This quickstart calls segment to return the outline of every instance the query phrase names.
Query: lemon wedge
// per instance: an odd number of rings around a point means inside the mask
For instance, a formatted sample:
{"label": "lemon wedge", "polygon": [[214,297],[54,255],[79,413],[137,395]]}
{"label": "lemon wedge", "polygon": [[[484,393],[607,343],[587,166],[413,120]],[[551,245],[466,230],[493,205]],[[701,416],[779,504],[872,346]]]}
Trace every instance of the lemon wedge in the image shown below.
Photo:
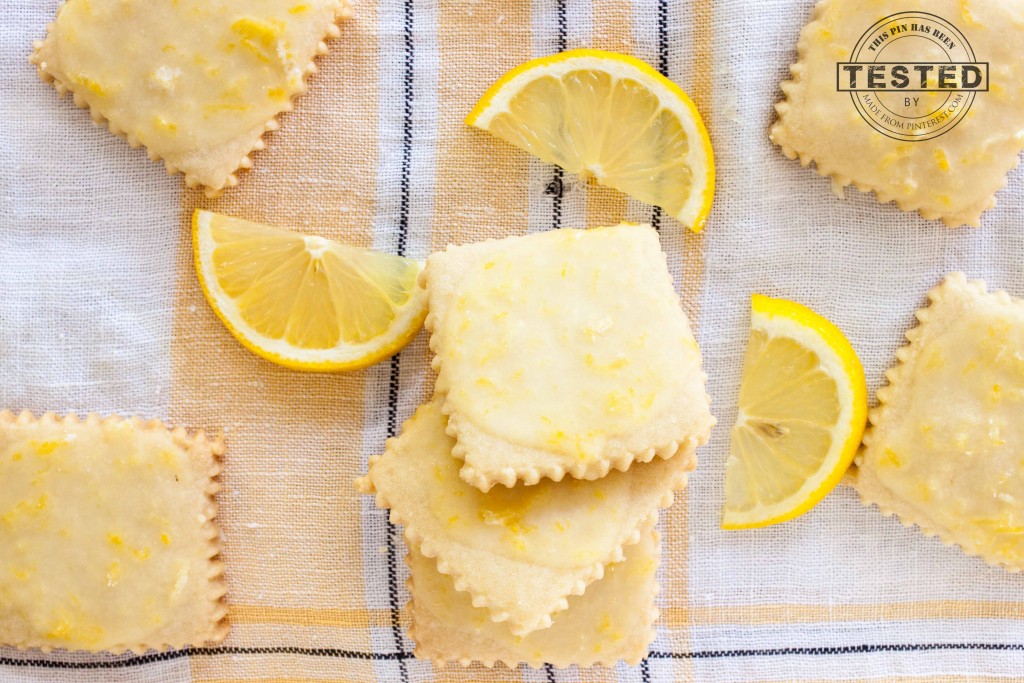
{"label": "lemon wedge", "polygon": [[759,527],[790,520],[810,510],[839,483],[858,450],[867,419],[867,393],[862,366],[852,346],[836,326],[803,305],[754,294],[752,301],[751,331],[744,362],[737,419],[731,434],[730,454],[727,462],[725,504],[722,527],[728,529]]}
{"label": "lemon wedge", "polygon": [[485,130],[548,162],[659,207],[697,233],[703,228],[714,195],[714,160],[708,133],[694,104],[682,89],[644,62],[621,54],[581,48],[530,61],[505,74],[487,90],[465,120],[468,124]]}
{"label": "lemon wedge", "polygon": [[201,287],[213,310],[236,338],[250,350],[271,361],[297,370],[346,371],[365,367],[397,353],[415,337],[425,318],[427,303],[426,291],[416,285],[423,264],[411,259],[359,249],[330,240],[197,209],[193,217],[193,243],[195,263]]}

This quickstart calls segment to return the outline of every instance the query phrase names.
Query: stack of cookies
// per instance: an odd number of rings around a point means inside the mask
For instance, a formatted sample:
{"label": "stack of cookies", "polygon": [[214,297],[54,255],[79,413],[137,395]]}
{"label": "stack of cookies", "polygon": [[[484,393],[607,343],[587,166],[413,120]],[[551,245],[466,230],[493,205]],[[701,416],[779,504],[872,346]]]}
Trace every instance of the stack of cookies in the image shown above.
{"label": "stack of cookies", "polygon": [[713,426],[698,347],[674,290],[657,234],[650,226],[623,225],[586,231],[562,230],[456,247],[430,257],[421,280],[430,298],[429,328],[437,378],[435,397],[421,407],[370,466],[359,487],[391,510],[391,521],[403,525],[410,549],[412,634],[418,656],[445,661],[567,666],[636,662],[643,657],[654,634],[656,580],[660,545],[654,529],[659,509],[668,506],[696,464],[695,449],[706,441]]}

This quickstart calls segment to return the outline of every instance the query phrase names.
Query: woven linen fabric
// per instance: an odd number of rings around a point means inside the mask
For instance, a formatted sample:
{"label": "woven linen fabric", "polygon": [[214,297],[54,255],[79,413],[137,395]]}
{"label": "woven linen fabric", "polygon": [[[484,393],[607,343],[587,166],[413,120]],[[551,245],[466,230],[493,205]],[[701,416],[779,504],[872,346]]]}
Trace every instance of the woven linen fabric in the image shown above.
{"label": "woven linen fabric", "polygon": [[[980,230],[949,230],[852,190],[837,200],[827,181],[783,157],[766,136],[811,0],[361,0],[304,96],[235,189],[208,201],[103,129],[37,78],[26,57],[57,9],[57,0],[0,0],[0,408],[136,414],[225,435],[228,447],[219,498],[232,632],[221,646],[138,656],[95,656],[0,649],[0,681],[383,681],[543,681],[1024,680],[1024,578],[984,564],[860,505],[854,492],[841,486],[805,517],[768,529],[725,533],[718,528],[730,425],[734,418],[752,291],[802,301],[838,323],[858,350],[874,390],[929,288],[957,269],[1024,297],[1023,172],[1016,171]],[[578,670],[438,669],[410,655],[403,535],[351,482],[432,389],[423,334],[398,357],[361,372],[341,375],[306,374],[274,366],[243,349],[215,319],[199,289],[191,261],[189,216],[199,206],[419,258],[446,245],[566,226],[649,220],[659,228],[683,304],[696,326],[719,424],[686,493],[661,518],[664,547],[657,641],[642,666]],[[666,73],[692,95],[709,126],[718,162],[718,194],[705,234],[694,236],[660,213],[611,191],[588,186],[461,122],[474,101],[503,71],[534,57],[581,45],[635,54]]]}

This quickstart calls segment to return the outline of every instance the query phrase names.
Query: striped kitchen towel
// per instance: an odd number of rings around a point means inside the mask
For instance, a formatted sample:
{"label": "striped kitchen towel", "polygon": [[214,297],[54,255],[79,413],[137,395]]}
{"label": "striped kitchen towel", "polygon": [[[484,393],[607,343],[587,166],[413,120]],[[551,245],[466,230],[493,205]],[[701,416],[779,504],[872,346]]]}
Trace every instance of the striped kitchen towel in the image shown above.
{"label": "striped kitchen towel", "polygon": [[[874,389],[929,288],[954,269],[1024,296],[1023,174],[1017,170],[979,231],[952,231],[853,191],[841,202],[825,180],[785,158],[768,142],[767,129],[813,0],[361,0],[294,111],[285,115],[239,186],[210,201],[104,130],[38,80],[27,56],[57,8],[57,0],[0,0],[0,193],[0,408],[136,414],[223,434],[228,444],[220,503],[232,631],[222,646],[137,656],[87,656],[0,649],[0,681],[382,681],[543,681],[1024,680],[1024,578],[990,567],[861,506],[852,490],[841,487],[808,515],[774,528],[731,533],[719,530],[729,426],[733,422],[752,291],[802,301],[837,322],[857,348]],[[403,535],[351,482],[432,389],[423,335],[398,357],[361,372],[342,375],[304,374],[273,365],[245,351],[218,322],[200,293],[191,261],[189,217],[198,206],[419,258],[446,245],[560,227],[648,221],[658,227],[681,298],[700,339],[718,426],[686,491],[659,522],[664,541],[658,638],[640,666],[578,670],[438,669],[411,656]],[[688,90],[708,123],[718,161],[718,196],[705,233],[695,236],[656,210],[570,176],[462,123],[477,96],[506,70],[531,58],[583,45],[630,53],[647,61]]]}

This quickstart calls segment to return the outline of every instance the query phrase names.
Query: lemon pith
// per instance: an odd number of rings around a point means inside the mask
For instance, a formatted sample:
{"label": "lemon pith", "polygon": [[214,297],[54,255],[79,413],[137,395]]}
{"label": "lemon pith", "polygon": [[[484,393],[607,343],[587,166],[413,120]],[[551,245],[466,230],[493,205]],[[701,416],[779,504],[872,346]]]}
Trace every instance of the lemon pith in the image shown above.
{"label": "lemon pith", "polygon": [[568,51],[527,62],[504,75],[487,90],[467,117],[467,124],[487,131],[567,171],[591,178],[645,202],[659,206],[696,232],[703,228],[714,195],[714,162],[710,139],[696,106],[680,87],[640,60],[612,52],[586,49]]}
{"label": "lemon pith", "polygon": [[195,267],[205,297],[220,320],[245,347],[269,361],[299,370],[343,371],[363,368],[397,353],[415,337],[426,315],[426,295],[416,283],[423,264],[411,259],[363,250],[333,241],[197,209],[193,216],[193,244]]}
{"label": "lemon pith", "polygon": [[810,510],[839,483],[857,452],[867,419],[867,393],[862,366],[852,346],[835,325],[802,305],[754,294],[752,298],[751,334],[744,362],[737,419],[732,432],[726,476],[726,500],[722,528],[733,529],[760,527],[790,520]]}

